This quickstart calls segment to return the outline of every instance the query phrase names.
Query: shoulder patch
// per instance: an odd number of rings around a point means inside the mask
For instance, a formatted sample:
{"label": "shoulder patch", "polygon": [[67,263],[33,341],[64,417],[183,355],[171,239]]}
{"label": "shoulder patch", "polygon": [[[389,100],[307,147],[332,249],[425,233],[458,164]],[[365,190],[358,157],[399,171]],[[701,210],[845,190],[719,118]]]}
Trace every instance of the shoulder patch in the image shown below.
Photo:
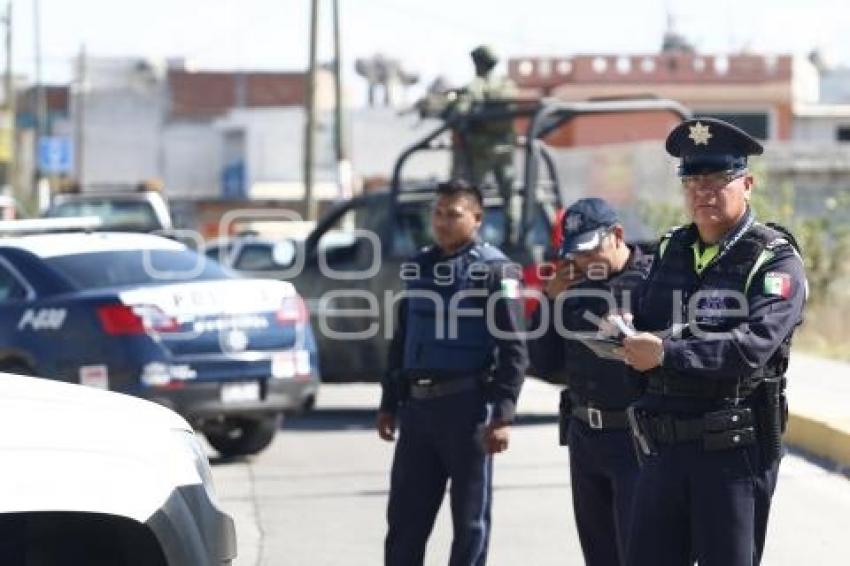
{"label": "shoulder patch", "polygon": [[511,299],[515,299],[519,298],[520,292],[520,284],[518,280],[509,278],[505,278],[501,280],[500,289],[505,298]]}
{"label": "shoulder patch", "polygon": [[791,278],[790,274],[782,272],[769,272],[765,274],[764,279],[763,291],[765,295],[780,296],[785,299],[789,298],[791,295]]}

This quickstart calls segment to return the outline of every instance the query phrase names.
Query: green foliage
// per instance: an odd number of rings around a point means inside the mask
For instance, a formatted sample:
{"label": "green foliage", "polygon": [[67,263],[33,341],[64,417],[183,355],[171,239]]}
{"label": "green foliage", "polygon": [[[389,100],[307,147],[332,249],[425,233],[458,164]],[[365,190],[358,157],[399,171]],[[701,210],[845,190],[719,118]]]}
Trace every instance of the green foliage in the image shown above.
{"label": "green foliage", "polygon": [[[800,246],[810,287],[810,303],[818,304],[828,300],[832,294],[834,283],[848,275],[847,261],[850,257],[850,229],[829,216],[811,217],[802,217],[796,213],[794,202],[795,189],[789,180],[767,190],[758,190],[759,184],[752,194],[751,203],[757,217],[762,221],[776,222],[788,228],[795,236]],[[850,197],[850,193],[839,195],[838,200]]]}
{"label": "green foliage", "polygon": [[661,202],[645,199],[643,199],[637,202],[637,211],[643,223],[659,236],[671,228],[689,222],[681,204],[672,204],[668,202]]}
{"label": "green foliage", "polygon": [[[787,180],[771,185],[762,164],[754,164],[753,173],[756,178],[756,186],[752,193],[750,203],[758,219],[763,222],[773,222],[788,228],[795,236],[801,248],[810,288],[809,304],[819,304],[834,298],[845,299],[835,296],[836,284],[850,274],[850,227],[829,215],[814,217],[801,217],[795,207],[795,188],[793,183]],[[671,227],[688,221],[682,206],[668,202],[645,199],[638,202],[637,210],[644,223],[660,234]],[[834,197],[830,197],[825,204],[828,210],[840,210],[850,207],[850,190],[846,190]]]}

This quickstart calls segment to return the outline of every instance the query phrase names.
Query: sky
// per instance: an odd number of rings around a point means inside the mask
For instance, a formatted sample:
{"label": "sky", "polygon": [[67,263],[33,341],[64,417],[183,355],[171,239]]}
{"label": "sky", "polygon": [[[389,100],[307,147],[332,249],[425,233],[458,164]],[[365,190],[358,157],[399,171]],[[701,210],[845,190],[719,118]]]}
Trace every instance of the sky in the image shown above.
{"label": "sky", "polygon": [[[365,91],[365,82],[353,73],[354,59],[381,53],[400,59],[406,68],[420,74],[423,85],[442,74],[451,84],[460,85],[472,77],[468,51],[480,43],[491,44],[504,58],[523,55],[548,55],[657,53],[670,13],[677,30],[688,38],[702,54],[720,54],[747,51],[766,54],[807,53],[817,47],[833,63],[850,65],[850,11],[842,0],[360,0],[339,0],[346,88],[356,96]],[[40,7],[43,78],[49,82],[67,82],[72,75],[72,60],[84,44],[89,56],[140,56],[158,59],[183,56],[194,69],[302,70],[307,66],[309,0],[13,0],[13,56],[15,73],[34,77],[35,61],[34,6]],[[332,58],[331,0],[320,0],[320,60]]]}

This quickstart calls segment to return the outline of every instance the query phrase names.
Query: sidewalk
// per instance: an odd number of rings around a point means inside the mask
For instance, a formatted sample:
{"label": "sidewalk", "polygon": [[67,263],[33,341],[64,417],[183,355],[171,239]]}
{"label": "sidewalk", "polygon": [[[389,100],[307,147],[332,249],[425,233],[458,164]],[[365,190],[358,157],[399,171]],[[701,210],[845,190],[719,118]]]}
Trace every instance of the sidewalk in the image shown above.
{"label": "sidewalk", "polygon": [[786,443],[833,462],[843,471],[850,471],[850,363],[829,360],[793,352],[788,373],[788,394],[790,413],[788,431],[785,437]]}

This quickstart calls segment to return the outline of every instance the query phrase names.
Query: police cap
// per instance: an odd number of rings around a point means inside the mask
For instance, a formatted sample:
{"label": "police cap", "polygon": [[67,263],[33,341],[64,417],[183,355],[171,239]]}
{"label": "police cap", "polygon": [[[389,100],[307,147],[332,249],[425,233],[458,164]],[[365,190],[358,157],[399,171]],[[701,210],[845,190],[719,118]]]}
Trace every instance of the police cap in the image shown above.
{"label": "police cap", "polygon": [[563,236],[558,255],[563,258],[573,254],[589,251],[596,249],[607,231],[619,221],[617,214],[602,198],[583,198],[573,203],[566,211],[562,218],[561,225]]}
{"label": "police cap", "polygon": [[666,150],[672,156],[680,158],[679,175],[701,174],[721,171],[739,171],[746,168],[748,155],[762,155],[763,147],[757,140],[739,128],[722,120],[704,117],[684,121],[671,131],[666,140]]}

